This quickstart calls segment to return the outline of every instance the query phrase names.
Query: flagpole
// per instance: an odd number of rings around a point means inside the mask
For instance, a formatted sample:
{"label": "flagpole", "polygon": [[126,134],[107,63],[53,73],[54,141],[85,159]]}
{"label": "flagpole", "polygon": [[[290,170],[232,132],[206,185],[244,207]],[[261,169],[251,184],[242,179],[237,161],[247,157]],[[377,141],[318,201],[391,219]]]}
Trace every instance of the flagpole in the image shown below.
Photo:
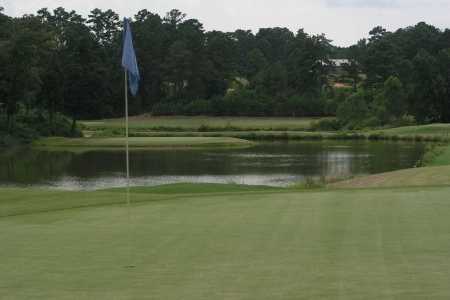
{"label": "flagpole", "polygon": [[127,70],[125,70],[124,82],[125,86],[125,124],[126,146],[126,192],[127,210],[129,230],[128,237],[129,235],[128,244],[128,256],[130,260],[126,268],[130,269],[136,267],[132,263],[132,239],[131,216],[131,211],[130,188],[130,174],[129,151],[129,131],[128,108],[128,77]]}
{"label": "flagpole", "polygon": [[[125,123],[126,143],[126,174],[127,186],[127,190],[129,190],[130,184],[130,176],[129,155],[129,130],[128,109],[128,81],[127,83],[128,75],[126,69],[125,72],[125,77],[124,75],[125,81]],[[129,197],[127,197],[127,202],[129,205]]]}
{"label": "flagpole", "polygon": [[[130,179],[130,164],[129,141],[129,121],[128,100],[129,86],[132,95],[135,96],[138,88],[139,74],[136,57],[134,50],[132,39],[132,35],[129,20],[125,18],[124,21],[124,39],[122,59],[122,65],[124,69],[124,81],[125,115],[125,133],[126,155],[126,196],[128,217],[129,237],[128,245],[130,264],[132,259],[132,248],[133,240],[132,242],[131,212]],[[134,265],[129,264],[126,268],[135,268]],[[130,83],[128,79],[130,79]]]}

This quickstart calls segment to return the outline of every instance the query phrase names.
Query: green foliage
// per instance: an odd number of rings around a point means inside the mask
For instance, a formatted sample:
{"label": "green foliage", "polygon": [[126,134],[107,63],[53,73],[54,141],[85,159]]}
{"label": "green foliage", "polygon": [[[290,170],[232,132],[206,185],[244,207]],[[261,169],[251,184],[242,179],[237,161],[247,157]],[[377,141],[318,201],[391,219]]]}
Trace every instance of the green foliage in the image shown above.
{"label": "green foliage", "polygon": [[321,97],[309,94],[305,94],[301,96],[296,95],[289,98],[286,103],[284,109],[283,113],[290,113],[293,117],[316,116],[320,116],[324,115],[326,104],[325,100]]}
{"label": "green foliage", "polygon": [[416,122],[414,116],[407,115],[407,109],[406,96],[403,85],[397,77],[391,76],[384,83],[380,88],[370,90],[362,88],[357,92],[347,97],[347,99],[338,106],[337,116],[340,124],[351,129],[355,129],[367,127],[379,127],[388,125],[405,126],[414,125]]}
{"label": "green foliage", "polygon": [[155,115],[161,115],[165,116],[176,115],[182,115],[184,106],[183,103],[171,100],[167,100],[158,103],[153,106],[152,113]]}
{"label": "green foliage", "polygon": [[258,93],[274,97],[278,97],[286,94],[288,87],[288,74],[286,68],[279,62],[268,66],[256,76],[256,79],[254,84]]}
{"label": "green foliage", "polygon": [[201,99],[199,99],[191,102],[187,104],[184,108],[184,114],[189,115],[210,115],[213,111],[212,103],[209,101]]}
{"label": "green foliage", "polygon": [[450,122],[450,116],[450,75],[450,61],[448,51],[450,44],[448,40],[449,30],[442,31],[435,27],[422,22],[414,26],[400,29],[395,32],[389,32],[381,27],[376,27],[370,32],[371,36],[368,40],[364,40],[350,48],[350,58],[358,62],[366,78],[362,84],[366,90],[376,90],[380,93],[375,96],[374,107],[377,117],[381,124],[395,123],[397,119],[407,114],[412,115],[419,123],[440,122]]}
{"label": "green foliage", "polygon": [[328,102],[324,97],[309,94],[301,95],[293,95],[288,98],[282,97],[270,97],[263,93],[259,93],[255,90],[242,88],[230,92],[224,96],[217,96],[209,100],[201,99],[185,102],[169,100],[157,104],[153,107],[152,114],[160,116],[179,115],[189,115],[234,116],[280,116],[303,117],[317,117],[322,116],[326,113]]}
{"label": "green foliage", "polygon": [[381,124],[393,124],[396,120],[400,118],[405,114],[406,110],[406,106],[405,95],[401,81],[396,77],[391,76],[387,79],[382,88],[375,97],[373,105],[374,114]]}
{"label": "green foliage", "polygon": [[265,97],[259,95],[256,91],[247,89],[243,89],[228,94],[219,101],[216,102],[216,113],[220,115],[231,116],[235,115],[242,116],[259,116],[270,115],[271,108],[270,105],[270,98]]}
{"label": "green foliage", "polygon": [[[163,17],[144,9],[135,14],[132,25],[142,81],[139,95],[128,103],[131,114],[177,115],[290,116],[339,116],[339,122],[350,127],[380,126],[396,124],[407,114],[421,123],[450,121],[450,30],[444,31],[424,23],[390,32],[381,27],[373,28],[369,37],[348,48],[334,48],[324,35],[311,35],[300,29],[295,34],[286,28],[262,28],[255,35],[250,31],[238,30],[234,32],[206,31],[199,20],[189,18],[180,10],[172,10]],[[66,114],[75,120],[105,118],[123,115],[123,73],[120,66],[121,44],[121,22],[118,14],[111,10],[93,9],[86,19],[74,11],[68,11],[61,7],[50,11],[43,8],[34,15],[12,18],[0,13],[0,113],[5,115],[7,126],[12,128],[21,107],[47,111],[51,124],[57,113]],[[331,56],[348,59],[339,72],[334,72]],[[345,83],[350,88],[333,88],[335,83]]]}
{"label": "green foliage", "polygon": [[325,96],[325,112],[324,110],[325,115],[331,115],[335,116],[337,114],[337,110],[340,104],[341,104],[354,92],[353,89],[345,88],[341,88],[332,90],[328,93],[323,95],[324,98]]}
{"label": "green foliage", "polygon": [[399,127],[410,126],[417,125],[417,122],[414,116],[408,115],[403,115],[402,117],[398,118],[394,121],[392,125]]}
{"label": "green foliage", "polygon": [[360,128],[366,119],[369,115],[369,107],[365,99],[365,95],[363,91],[360,91],[348,97],[344,102],[339,105],[337,112],[337,117],[339,121],[346,125],[350,129],[356,129]]}
{"label": "green foliage", "polygon": [[398,118],[402,116],[406,110],[405,95],[401,81],[396,77],[390,76],[384,84],[383,97],[385,102],[383,103],[386,107],[387,111],[390,115],[390,116],[394,118]]}
{"label": "green foliage", "polygon": [[49,112],[36,110],[26,111],[22,109],[15,115],[14,123],[8,125],[7,118],[0,118],[0,137],[1,135],[0,144],[9,144],[23,142],[30,142],[39,137],[46,136],[54,136],[77,137],[83,136],[80,130],[74,123],[74,121],[59,113],[55,114],[51,123],[50,119]]}
{"label": "green foliage", "polygon": [[[293,105],[297,110],[294,114],[307,115],[310,110],[315,115],[323,114],[323,109],[316,110],[312,98],[287,101],[290,96],[306,93],[319,94],[326,72],[320,61],[325,59],[331,47],[323,36],[311,36],[301,31],[296,34],[285,28],[263,28],[256,34],[240,30],[230,34],[218,31],[205,32],[202,23],[195,19],[190,19],[179,10],[172,10],[163,18],[146,10],[141,10],[135,16],[132,26],[142,79],[140,95],[129,103],[131,114],[139,114],[152,111],[156,115],[186,114],[267,116],[272,115],[293,115],[287,108]],[[119,16],[111,10],[93,9],[86,20],[74,11],[68,11],[60,7],[54,10],[40,9],[35,16],[31,15],[20,18],[10,18],[2,14],[0,18],[0,62],[3,70],[0,74],[0,98],[5,106],[8,122],[14,122],[20,104],[32,109],[47,110],[51,124],[58,113],[64,113],[76,120],[111,117],[123,114],[122,73],[120,69],[121,25]],[[288,77],[296,72],[296,81]],[[247,82],[237,86],[235,82]],[[297,69],[292,69],[292,62]]]}
{"label": "green foliage", "polygon": [[322,86],[327,84],[327,78],[329,62],[328,59],[331,49],[330,41],[323,35],[311,36],[300,29],[292,43],[291,48],[287,56],[287,66],[289,81],[289,85],[297,94],[314,93],[321,90]]}
{"label": "green foliage", "polygon": [[343,124],[337,119],[323,119],[321,120],[313,123],[311,127],[312,130],[317,131],[336,131],[340,130],[343,126]]}

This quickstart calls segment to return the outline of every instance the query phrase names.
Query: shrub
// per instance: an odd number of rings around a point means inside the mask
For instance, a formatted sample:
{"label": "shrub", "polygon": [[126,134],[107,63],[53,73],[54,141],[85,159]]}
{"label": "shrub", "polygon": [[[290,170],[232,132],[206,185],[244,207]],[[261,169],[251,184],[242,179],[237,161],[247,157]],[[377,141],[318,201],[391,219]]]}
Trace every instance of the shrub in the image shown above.
{"label": "shrub", "polygon": [[383,124],[378,117],[374,116],[371,116],[362,121],[359,125],[363,128],[372,128],[379,127]]}
{"label": "shrub", "polygon": [[339,105],[343,103],[353,92],[353,89],[349,88],[341,88],[337,89],[333,89],[332,95],[327,96],[327,98],[325,102],[325,114],[328,115],[336,115]]}
{"label": "shrub", "polygon": [[338,120],[344,124],[347,128],[352,129],[359,129],[364,127],[364,122],[369,114],[369,109],[367,104],[365,98],[364,92],[360,91],[348,97],[343,103],[339,105],[337,112],[337,116]]}
{"label": "shrub", "polygon": [[81,131],[71,119],[64,115],[59,113],[54,114],[52,122],[48,113],[49,112],[38,110],[25,111],[20,110],[10,128],[9,129],[4,118],[0,120],[0,136],[2,136],[0,144],[10,144],[18,142],[29,142],[42,136],[80,137],[82,135]]}
{"label": "shrub", "polygon": [[184,105],[181,103],[177,101],[163,101],[154,105],[152,109],[152,115],[163,116],[180,115],[184,113],[183,109]]}
{"label": "shrub", "polygon": [[313,122],[311,126],[311,129],[314,131],[336,131],[341,129],[342,127],[342,125],[340,121],[336,119],[324,119],[317,122]]}
{"label": "shrub", "polygon": [[252,116],[264,116],[270,114],[271,108],[266,104],[270,101],[265,97],[260,95],[253,90],[246,89],[242,89],[235,92],[230,93],[223,97],[219,103],[215,102],[217,106],[215,110],[223,115]]}
{"label": "shrub", "polygon": [[297,117],[311,116],[323,116],[325,112],[326,102],[323,98],[317,96],[304,94],[306,95],[296,95],[292,96],[287,100],[284,111],[285,109],[286,114],[290,114]]}
{"label": "shrub", "polygon": [[405,115],[395,120],[392,125],[393,125],[397,127],[406,126],[410,126],[417,125],[417,122],[414,116],[409,115]]}
{"label": "shrub", "polygon": [[191,102],[185,105],[183,109],[184,114],[189,115],[208,115],[212,114],[213,111],[212,106],[210,101],[201,99],[199,99]]}

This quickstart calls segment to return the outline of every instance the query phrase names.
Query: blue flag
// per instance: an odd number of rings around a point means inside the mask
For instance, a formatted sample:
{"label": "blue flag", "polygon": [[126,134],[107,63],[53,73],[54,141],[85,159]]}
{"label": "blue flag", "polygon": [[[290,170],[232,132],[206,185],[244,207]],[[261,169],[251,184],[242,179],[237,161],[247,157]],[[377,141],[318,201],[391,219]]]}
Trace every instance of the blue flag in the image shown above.
{"label": "blue flag", "polygon": [[130,91],[133,96],[136,96],[139,86],[140,76],[136,56],[135,51],[133,45],[133,41],[129,18],[128,20],[126,17],[124,20],[124,29],[123,48],[122,65],[125,70],[128,74],[128,79]]}

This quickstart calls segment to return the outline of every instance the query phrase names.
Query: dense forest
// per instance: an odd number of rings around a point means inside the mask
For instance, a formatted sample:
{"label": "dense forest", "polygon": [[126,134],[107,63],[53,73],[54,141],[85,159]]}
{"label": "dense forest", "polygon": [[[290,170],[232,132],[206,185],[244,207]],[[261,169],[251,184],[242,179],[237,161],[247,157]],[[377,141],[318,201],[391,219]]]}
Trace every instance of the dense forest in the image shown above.
{"label": "dense forest", "polygon": [[[324,35],[311,35],[301,29],[294,33],[286,28],[262,28],[256,33],[246,30],[232,32],[206,31],[199,20],[189,18],[178,10],[172,10],[163,16],[141,9],[132,20],[132,28],[141,76],[141,88],[138,96],[130,100],[131,114],[149,113],[154,115],[275,116],[337,116],[336,121],[326,121],[320,125],[326,129],[357,128],[409,123],[450,122],[450,29],[442,30],[424,23],[390,32],[381,27],[374,28],[367,38],[348,48],[335,47]],[[73,120],[116,117],[123,115],[123,71],[120,64],[122,38],[121,21],[118,14],[110,10],[95,9],[85,18],[74,11],[41,9],[36,14],[13,18],[4,14],[0,7],[0,132],[12,132],[28,123],[37,124],[33,129],[40,135],[76,134]],[[343,61],[336,66],[337,57]]]}

